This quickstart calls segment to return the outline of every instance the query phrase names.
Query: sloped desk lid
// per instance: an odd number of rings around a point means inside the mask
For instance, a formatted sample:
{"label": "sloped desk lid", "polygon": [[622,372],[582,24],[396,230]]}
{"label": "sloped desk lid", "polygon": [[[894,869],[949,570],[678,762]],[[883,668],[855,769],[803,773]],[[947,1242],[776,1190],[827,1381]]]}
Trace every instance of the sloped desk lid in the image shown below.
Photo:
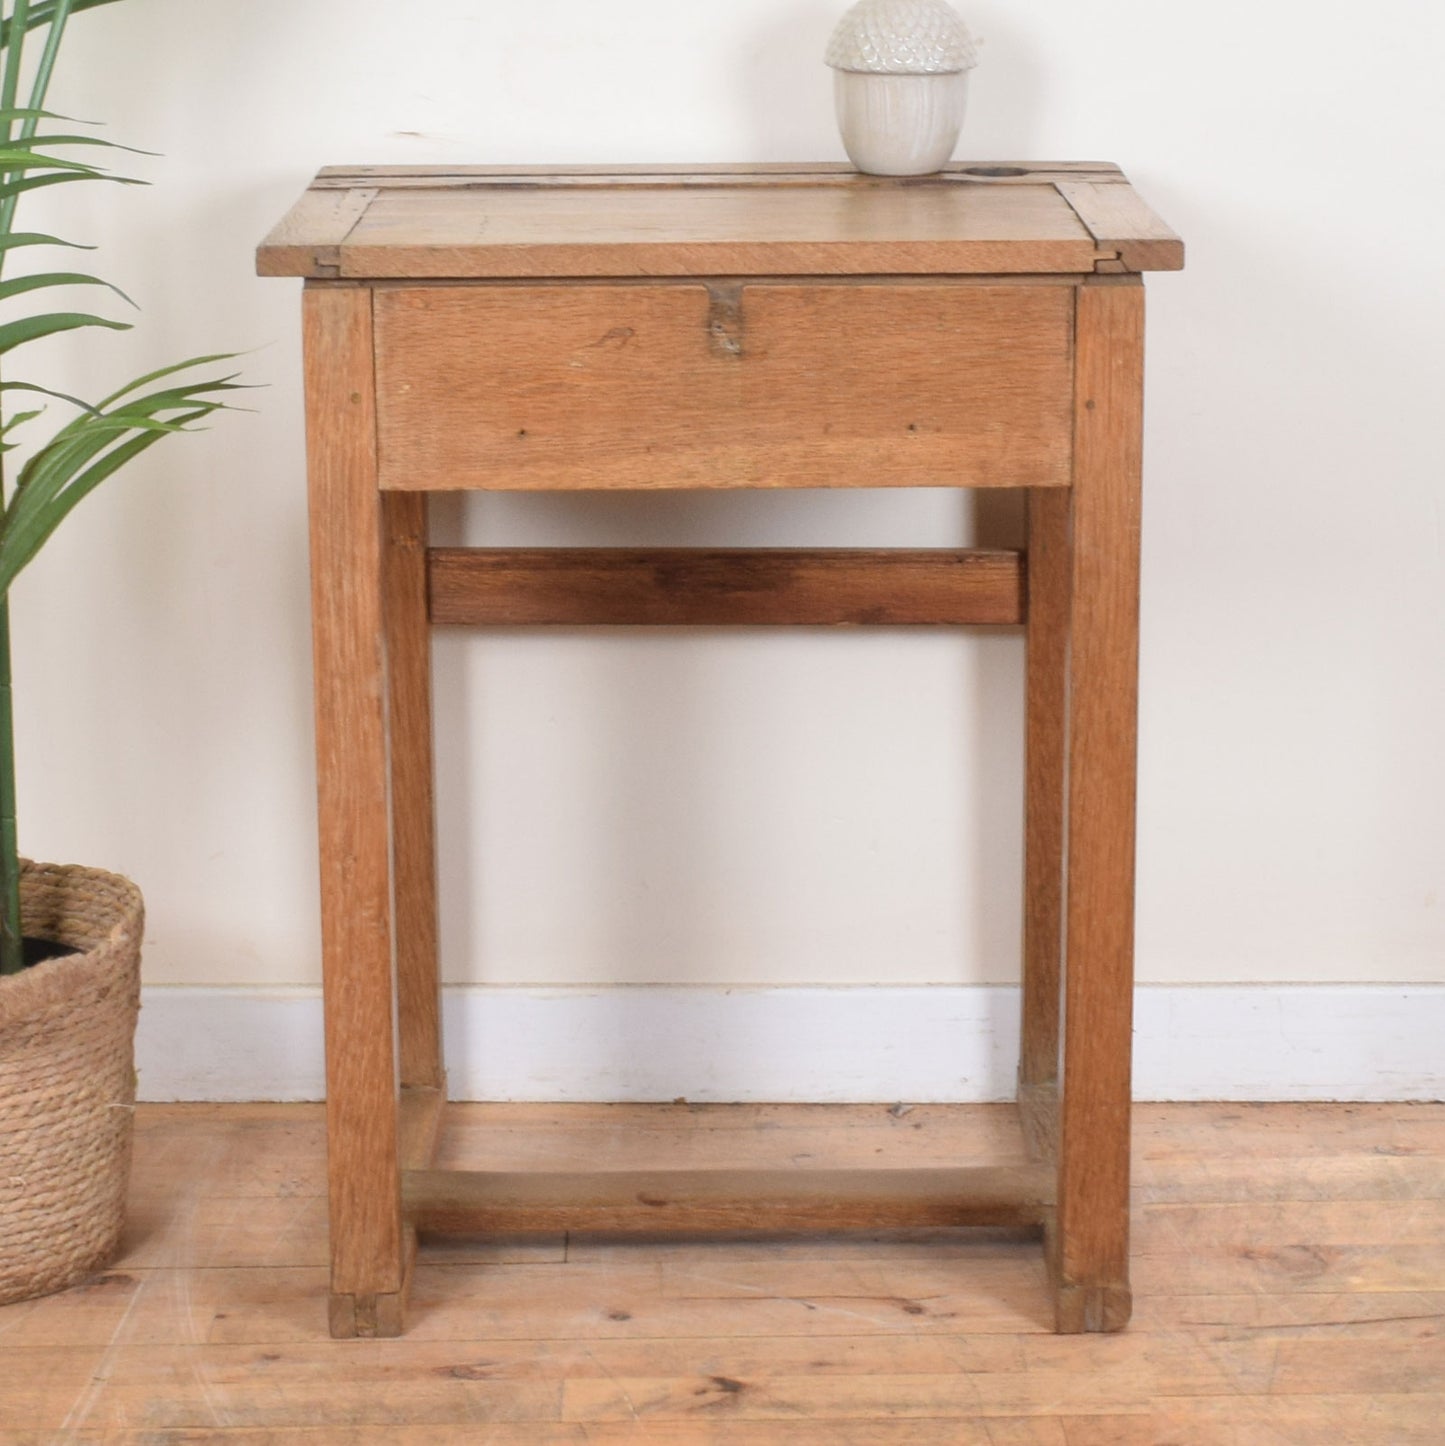
{"label": "sloped desk lid", "polygon": [[958,164],[933,177],[898,179],[864,176],[844,165],[577,168],[357,167],[324,169],[257,251],[259,274],[324,279],[531,278],[808,275],[906,275],[1075,274],[1180,269],[1184,244],[1142,201],[1118,167],[1104,163]]}

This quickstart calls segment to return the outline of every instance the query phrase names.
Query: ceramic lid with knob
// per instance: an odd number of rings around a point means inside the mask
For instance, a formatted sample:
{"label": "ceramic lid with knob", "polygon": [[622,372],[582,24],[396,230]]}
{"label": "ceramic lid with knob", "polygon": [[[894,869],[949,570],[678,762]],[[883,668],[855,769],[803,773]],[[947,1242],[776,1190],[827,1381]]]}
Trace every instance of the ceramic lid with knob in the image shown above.
{"label": "ceramic lid with knob", "polygon": [[881,74],[946,74],[966,71],[978,65],[977,45],[960,15],[944,0],[860,0],[843,15],[834,30],[825,55],[827,65],[841,71]]}

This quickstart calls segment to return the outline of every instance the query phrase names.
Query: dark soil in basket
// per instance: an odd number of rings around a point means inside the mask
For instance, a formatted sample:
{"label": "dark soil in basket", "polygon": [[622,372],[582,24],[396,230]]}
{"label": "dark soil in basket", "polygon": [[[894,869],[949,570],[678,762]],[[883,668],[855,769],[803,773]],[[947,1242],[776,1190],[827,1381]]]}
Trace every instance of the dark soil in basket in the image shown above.
{"label": "dark soil in basket", "polygon": [[39,963],[52,959],[75,955],[83,951],[72,946],[46,939],[27,936],[22,939],[22,955],[24,968],[29,968]]}

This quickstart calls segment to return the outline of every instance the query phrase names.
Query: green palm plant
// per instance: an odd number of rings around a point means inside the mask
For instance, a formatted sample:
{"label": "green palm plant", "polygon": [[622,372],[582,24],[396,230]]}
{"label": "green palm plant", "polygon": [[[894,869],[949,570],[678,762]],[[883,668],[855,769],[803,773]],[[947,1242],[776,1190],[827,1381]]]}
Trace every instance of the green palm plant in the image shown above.
{"label": "green palm plant", "polygon": [[[16,431],[42,414],[40,406],[0,414],[0,974],[18,973],[25,965],[21,933],[9,615],[9,587],[71,510],[102,482],[163,437],[187,430],[224,405],[223,395],[238,386],[229,374],[193,380],[194,371],[230,359],[225,355],[198,357],[148,373],[94,404],[12,376],[11,356],[28,342],[85,327],[124,331],[130,324],[86,312],[56,310],[0,319],[0,404],[17,393],[60,400],[77,413],[46,442],[33,446],[11,483],[6,465]],[[0,305],[53,288],[100,287],[123,294],[102,279],[76,271],[47,271],[6,279],[2,272],[14,253],[33,247],[75,247],[55,236],[15,230],[16,205],[24,194],[57,185],[99,181],[138,184],[78,156],[95,147],[123,149],[92,135],[65,133],[62,120],[44,109],[64,30],[71,15],[115,0],[11,0],[0,23]],[[26,41],[38,37],[39,51],[26,55]],[[21,105],[22,77],[28,93]]]}

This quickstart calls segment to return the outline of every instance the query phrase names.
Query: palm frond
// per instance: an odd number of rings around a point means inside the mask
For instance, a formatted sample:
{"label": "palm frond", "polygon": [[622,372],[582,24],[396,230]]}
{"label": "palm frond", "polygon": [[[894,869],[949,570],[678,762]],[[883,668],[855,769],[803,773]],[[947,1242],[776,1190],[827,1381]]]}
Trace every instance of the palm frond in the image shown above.
{"label": "palm frond", "polygon": [[[166,435],[187,431],[226,404],[225,395],[238,387],[231,375],[179,380],[176,375],[226,359],[217,354],[161,368],[123,386],[97,407],[35,383],[0,381],[0,392],[24,392],[64,400],[80,411],[28,458],[7,501],[0,468],[0,975],[23,969],[9,635],[9,587],[57,528],[85,496]],[[97,164],[97,149],[130,150],[98,136],[79,132],[44,106],[61,42],[71,15],[115,0],[10,0],[8,17],[0,17],[0,267],[14,250],[33,246],[74,244],[46,234],[13,230],[20,197],[56,185],[95,180],[143,184]],[[126,329],[126,324],[84,312],[56,311],[0,323],[0,358],[31,341],[86,328]],[[114,286],[85,272],[43,271],[0,284],[0,303],[58,287],[77,286]],[[11,433],[42,413],[32,405],[0,421],[0,455],[12,450]],[[27,33],[45,29],[39,57],[24,55]],[[28,76],[29,105],[20,105],[21,77]]]}
{"label": "palm frond", "polygon": [[8,203],[11,199],[26,192],[58,184],[87,180],[102,180],[128,185],[144,185],[149,183],[133,178],[120,176],[98,171],[88,170],[74,171],[67,169],[61,172],[25,176],[20,180],[0,182],[0,202]]}
{"label": "palm frond", "polygon": [[227,405],[217,394],[237,388],[229,379],[216,378],[163,389],[134,399],[113,411],[91,411],[75,419],[26,463],[0,525],[0,595],[5,591],[79,502],[117,470],[164,436],[193,429],[193,424]]}
{"label": "palm frond", "polygon": [[72,272],[52,272],[48,273],[35,273],[8,281],[0,281],[0,302],[34,291],[54,287],[83,286],[91,285],[103,287],[112,291],[131,305],[135,304],[129,296],[114,284],[88,274]]}
{"label": "palm frond", "polygon": [[43,233],[27,232],[0,235],[0,255],[12,249],[38,245],[56,246],[72,249],[95,250],[94,246],[67,240]]}
{"label": "palm frond", "polygon": [[130,329],[130,323],[119,322],[87,313],[47,313],[0,324],[0,356],[27,342],[64,332],[87,327],[98,327],[115,330]]}
{"label": "palm frond", "polygon": [[[23,27],[26,31],[48,25],[56,18],[57,8],[53,0],[42,0],[31,6]],[[77,13],[115,2],[115,0],[71,0],[70,4],[63,7],[71,13]],[[12,23],[8,18],[0,26],[0,48],[8,46],[12,38]]]}
{"label": "palm frond", "polygon": [[37,384],[19,381],[0,381],[0,392],[11,391],[25,391],[44,395],[67,402],[85,412],[95,412],[99,409],[73,395]]}

